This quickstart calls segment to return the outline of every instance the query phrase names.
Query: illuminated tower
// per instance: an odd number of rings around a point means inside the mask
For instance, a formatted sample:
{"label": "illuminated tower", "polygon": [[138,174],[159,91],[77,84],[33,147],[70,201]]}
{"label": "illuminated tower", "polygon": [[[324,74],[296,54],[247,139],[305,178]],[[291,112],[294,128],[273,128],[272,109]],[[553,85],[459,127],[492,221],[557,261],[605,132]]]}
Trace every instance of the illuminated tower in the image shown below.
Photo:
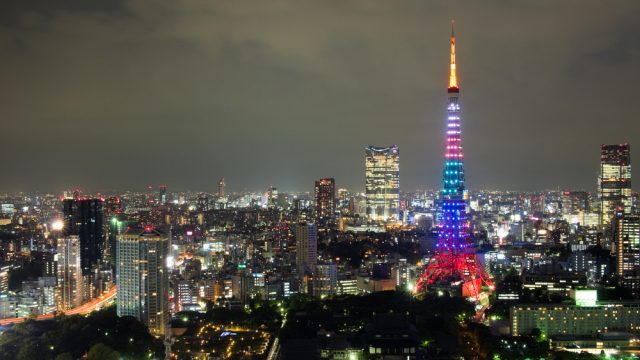
{"label": "illuminated tower", "polygon": [[459,89],[456,72],[455,41],[452,26],[450,64],[450,74],[448,92],[445,163],[443,173],[443,188],[439,197],[438,239],[436,247],[436,253],[427,265],[423,274],[416,285],[416,290],[421,291],[430,285],[445,286],[453,284],[458,284],[462,286],[462,296],[478,299],[483,285],[493,288],[493,284],[485,272],[478,263],[469,230],[469,221],[467,215],[467,193],[464,182],[463,157],[461,141],[461,132],[459,94]]}

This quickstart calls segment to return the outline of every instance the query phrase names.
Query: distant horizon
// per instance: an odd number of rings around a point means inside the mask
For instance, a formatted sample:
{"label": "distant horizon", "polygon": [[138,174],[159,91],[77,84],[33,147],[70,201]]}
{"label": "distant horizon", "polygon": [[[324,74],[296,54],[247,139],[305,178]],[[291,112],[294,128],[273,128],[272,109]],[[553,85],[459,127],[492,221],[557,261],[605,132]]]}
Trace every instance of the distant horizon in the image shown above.
{"label": "distant horizon", "polygon": [[[479,192],[496,192],[529,193],[552,192],[575,191],[584,191],[597,196],[597,189],[590,190],[579,188],[564,188],[524,190],[504,189],[493,189],[489,188],[481,189],[476,189],[472,188],[467,190],[474,193]],[[124,189],[120,190],[116,189],[90,190],[80,189],[82,194],[92,194],[90,195],[102,194],[106,195],[113,194],[122,194],[127,192],[138,193],[155,193],[159,191],[159,187],[155,186],[152,191],[147,191],[146,187],[135,189]],[[27,191],[23,190],[12,192],[0,191],[0,196],[21,194],[36,194],[41,195],[45,194],[52,195],[61,195],[66,191],[72,191],[76,189],[69,189],[59,190],[54,191],[36,190]],[[167,194],[188,193],[203,193],[215,195],[218,190],[200,190],[180,189],[172,190],[171,186],[167,185]],[[228,190],[224,191],[226,195],[235,194],[256,194],[268,192],[269,185],[261,190]],[[287,194],[306,194],[313,195],[313,187],[309,190],[297,190],[285,189],[274,186],[279,192]],[[442,189],[436,188],[428,188],[409,190],[403,190],[401,186],[400,190],[401,194],[428,192],[438,192]],[[348,188],[336,186],[336,190],[345,189],[350,193],[355,193],[364,194],[364,188],[360,190],[353,190]]]}

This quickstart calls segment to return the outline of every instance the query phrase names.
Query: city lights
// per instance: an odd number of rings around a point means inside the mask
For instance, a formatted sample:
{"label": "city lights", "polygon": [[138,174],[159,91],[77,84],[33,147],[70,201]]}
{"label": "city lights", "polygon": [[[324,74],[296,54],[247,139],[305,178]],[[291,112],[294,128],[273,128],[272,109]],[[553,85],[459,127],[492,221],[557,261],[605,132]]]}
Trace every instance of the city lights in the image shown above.
{"label": "city lights", "polygon": [[51,224],[51,229],[54,231],[61,231],[64,227],[64,223],[62,220],[58,219],[56,220],[54,220]]}
{"label": "city lights", "polygon": [[342,360],[501,359],[636,359],[640,354],[640,193],[632,181],[632,145],[640,135],[640,104],[635,86],[640,75],[640,1],[535,2],[474,2],[314,1],[239,1],[161,2],[88,0],[78,4],[68,1],[9,1],[0,15],[0,56],[3,132],[3,175],[0,179],[0,359]]}

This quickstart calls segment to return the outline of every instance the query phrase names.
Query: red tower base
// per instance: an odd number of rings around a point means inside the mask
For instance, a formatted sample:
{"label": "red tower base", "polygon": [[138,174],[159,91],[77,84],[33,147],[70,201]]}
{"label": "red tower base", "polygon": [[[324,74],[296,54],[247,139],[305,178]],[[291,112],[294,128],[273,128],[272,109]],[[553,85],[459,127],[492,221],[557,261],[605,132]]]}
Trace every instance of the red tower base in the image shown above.
{"label": "red tower base", "polygon": [[442,285],[457,285],[462,287],[462,296],[479,300],[483,285],[491,291],[495,288],[493,283],[485,271],[479,264],[475,253],[461,253],[457,254],[447,253],[437,253],[430,261],[421,277],[416,283],[415,292],[418,293],[426,290],[429,286]]}

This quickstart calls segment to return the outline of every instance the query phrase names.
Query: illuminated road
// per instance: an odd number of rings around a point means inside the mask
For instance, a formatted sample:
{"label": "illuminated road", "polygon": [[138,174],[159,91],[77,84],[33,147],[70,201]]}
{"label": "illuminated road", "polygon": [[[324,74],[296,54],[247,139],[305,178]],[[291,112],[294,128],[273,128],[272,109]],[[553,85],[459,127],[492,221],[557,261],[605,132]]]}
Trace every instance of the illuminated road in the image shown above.
{"label": "illuminated road", "polygon": [[270,349],[269,353],[267,357],[267,360],[274,360],[278,358],[280,351],[279,339],[280,338],[276,337]]}
{"label": "illuminated road", "polygon": [[[100,309],[107,303],[114,299],[116,295],[117,291],[117,287],[113,286],[107,293],[97,298],[78,307],[69,310],[64,313],[66,315],[84,315],[94,311]],[[29,318],[24,317],[19,318],[12,318],[0,319],[0,326],[4,326],[12,324],[21,323]],[[40,315],[34,318],[35,321],[54,319],[54,314],[52,313]]]}

